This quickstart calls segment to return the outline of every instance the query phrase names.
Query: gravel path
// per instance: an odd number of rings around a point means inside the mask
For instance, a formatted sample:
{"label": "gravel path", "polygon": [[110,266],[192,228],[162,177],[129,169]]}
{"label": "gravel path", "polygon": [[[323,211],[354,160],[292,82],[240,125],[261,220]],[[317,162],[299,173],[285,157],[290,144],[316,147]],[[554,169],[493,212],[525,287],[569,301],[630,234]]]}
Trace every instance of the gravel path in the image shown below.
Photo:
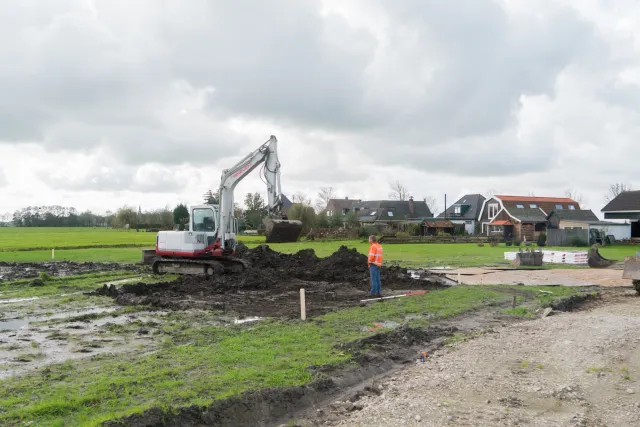
{"label": "gravel path", "polygon": [[363,397],[354,404],[334,404],[318,413],[326,415],[315,421],[320,424],[351,426],[640,426],[640,298],[617,295],[604,297],[606,301],[587,311],[557,314],[549,317],[496,329],[474,339],[449,346],[429,356],[426,363],[419,362],[397,373],[379,385],[382,394]]}

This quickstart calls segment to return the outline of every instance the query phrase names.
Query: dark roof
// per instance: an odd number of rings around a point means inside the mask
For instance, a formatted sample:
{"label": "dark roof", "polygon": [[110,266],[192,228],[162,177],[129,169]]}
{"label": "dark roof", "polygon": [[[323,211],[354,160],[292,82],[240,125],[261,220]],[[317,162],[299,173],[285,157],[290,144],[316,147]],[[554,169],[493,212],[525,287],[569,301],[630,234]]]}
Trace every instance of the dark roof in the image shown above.
{"label": "dark roof", "polygon": [[392,221],[405,220],[409,218],[426,217],[432,217],[432,214],[427,205],[424,201],[414,201],[414,211],[412,215],[409,208],[409,201],[389,200],[378,200],[376,201],[362,201],[353,205],[351,209],[359,209],[358,214],[360,221],[368,222],[369,221]]}
{"label": "dark roof", "polygon": [[438,215],[439,218],[454,218],[454,210],[456,205],[465,205],[470,206],[468,210],[464,212],[464,214],[460,216],[456,216],[456,218],[471,219],[478,219],[483,203],[486,199],[483,195],[479,194],[470,194],[464,196],[458,200],[452,205],[447,207],[445,212]]}
{"label": "dark roof", "polygon": [[344,198],[340,199],[330,199],[327,204],[327,208],[331,205],[337,210],[341,211],[345,209],[351,209],[354,204],[361,202],[361,201],[357,199],[353,199]]}
{"label": "dark roof", "polygon": [[281,194],[281,198],[283,206],[283,209],[286,211],[284,212],[288,212],[292,205],[293,204],[289,198],[283,194]]}
{"label": "dark roof", "polygon": [[555,210],[550,213],[548,217],[554,214],[560,218],[560,220],[571,221],[582,221],[586,222],[595,221],[599,221],[599,218],[590,210],[561,210],[555,211]]}
{"label": "dark roof", "polygon": [[543,211],[539,208],[520,208],[516,209],[507,210],[511,216],[517,219],[522,222],[547,222],[547,217]]}
{"label": "dark roof", "polygon": [[640,211],[640,191],[629,191],[621,193],[608,203],[605,207],[600,210],[603,212],[630,211]]}
{"label": "dark roof", "polygon": [[436,220],[434,221],[423,221],[423,223],[422,224],[428,228],[454,228],[454,224],[451,222],[447,220]]}

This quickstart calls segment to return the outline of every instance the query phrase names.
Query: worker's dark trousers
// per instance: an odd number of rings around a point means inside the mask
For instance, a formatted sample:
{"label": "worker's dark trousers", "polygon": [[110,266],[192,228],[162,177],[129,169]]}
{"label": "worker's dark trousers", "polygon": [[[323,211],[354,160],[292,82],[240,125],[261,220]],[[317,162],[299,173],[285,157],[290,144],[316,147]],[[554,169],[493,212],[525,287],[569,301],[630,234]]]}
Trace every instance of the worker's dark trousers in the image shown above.
{"label": "worker's dark trousers", "polygon": [[371,287],[370,295],[381,295],[381,284],[380,271],[380,267],[372,264],[370,267]]}

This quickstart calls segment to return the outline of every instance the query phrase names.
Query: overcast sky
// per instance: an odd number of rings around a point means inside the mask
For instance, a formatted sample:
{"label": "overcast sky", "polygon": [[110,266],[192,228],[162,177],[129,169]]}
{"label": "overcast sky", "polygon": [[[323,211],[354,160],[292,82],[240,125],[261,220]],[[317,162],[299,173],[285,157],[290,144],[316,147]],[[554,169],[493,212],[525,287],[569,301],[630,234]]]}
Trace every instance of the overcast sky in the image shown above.
{"label": "overcast sky", "polygon": [[[465,193],[483,193],[493,188],[497,193],[561,197],[571,187],[583,196],[583,203],[600,215],[608,185],[621,181],[640,188],[640,3],[635,0],[446,0],[280,0],[189,1],[121,0],[20,0],[0,3],[0,214],[29,205],[56,204],[101,212],[127,204],[149,209],[182,203],[197,203],[206,189],[219,186],[220,173],[275,134],[278,138],[284,191],[288,196],[300,190],[315,198],[319,187],[332,186],[341,197],[386,199],[390,181],[400,180],[417,199],[430,196],[451,201]],[[236,200],[249,191],[267,192],[257,170],[237,187]]]}

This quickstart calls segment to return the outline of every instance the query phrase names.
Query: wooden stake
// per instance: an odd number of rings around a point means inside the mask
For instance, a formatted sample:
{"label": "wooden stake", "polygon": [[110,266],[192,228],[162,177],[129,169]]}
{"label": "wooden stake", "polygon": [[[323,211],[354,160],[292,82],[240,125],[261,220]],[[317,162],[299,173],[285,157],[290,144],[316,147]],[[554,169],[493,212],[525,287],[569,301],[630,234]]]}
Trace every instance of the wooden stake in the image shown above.
{"label": "wooden stake", "polygon": [[301,318],[303,321],[306,320],[306,311],[305,296],[305,292],[304,288],[301,288],[300,291],[300,302]]}
{"label": "wooden stake", "polygon": [[517,307],[516,306],[516,298],[517,298],[514,294],[513,299],[513,308]]}
{"label": "wooden stake", "polygon": [[462,273],[458,272],[458,276],[457,281],[459,286],[461,283],[461,274]]}
{"label": "wooden stake", "polygon": [[53,261],[55,254],[54,256],[54,251],[56,250],[52,249],[51,252],[51,258]]}

